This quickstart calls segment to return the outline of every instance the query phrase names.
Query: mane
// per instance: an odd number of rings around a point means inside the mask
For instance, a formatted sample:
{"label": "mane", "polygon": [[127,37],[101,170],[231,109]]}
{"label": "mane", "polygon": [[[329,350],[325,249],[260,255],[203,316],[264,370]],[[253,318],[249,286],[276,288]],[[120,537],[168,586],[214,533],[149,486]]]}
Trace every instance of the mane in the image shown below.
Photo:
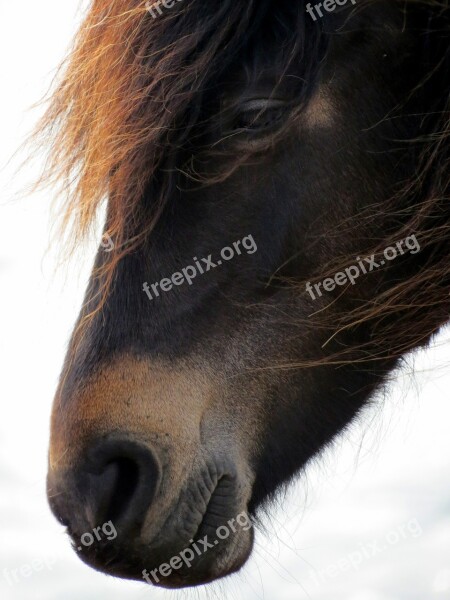
{"label": "mane", "polygon": [[[301,55],[306,86],[304,97],[312,88],[320,57],[320,25],[309,24],[301,7],[282,12],[281,5],[294,5],[283,0],[188,0],[173,7],[157,18],[153,18],[142,0],[94,0],[74,41],[72,50],[60,68],[47,110],[35,133],[35,142],[43,144],[48,156],[45,172],[39,184],[49,184],[63,195],[62,229],[69,241],[69,254],[82,241],[96,217],[100,206],[107,200],[106,232],[114,241],[115,248],[97,274],[102,280],[100,297],[104,298],[111,284],[117,263],[136,248],[154,226],[175,183],[176,156],[188,141],[201,118],[200,109],[209,91],[214,89],[221,76],[245,50],[251,48],[269,18],[271,23],[279,16],[279,28],[284,29],[281,41],[285,66]],[[150,185],[156,182],[155,192],[151,194],[151,206],[142,206]],[[307,27],[316,31],[316,35],[304,34]]]}
{"label": "mane", "polygon": [[[320,20],[314,22],[306,15],[303,2],[278,0],[184,0],[154,19],[142,0],[93,0],[68,57],[59,70],[47,110],[35,134],[35,141],[47,148],[48,160],[40,184],[50,184],[64,197],[62,226],[73,249],[82,241],[95,219],[101,206],[107,201],[106,233],[114,240],[114,251],[103,254],[102,264],[97,266],[96,275],[99,282],[96,302],[85,318],[100,310],[112,285],[117,264],[125,256],[133,252],[154,227],[175,184],[180,154],[203,121],[202,108],[226,71],[231,69],[243,52],[249,52],[265,30],[273,31],[281,39],[280,66],[283,73],[293,60],[302,65],[301,78],[304,84],[299,92],[299,110],[305,105],[314,89],[327,48],[327,35]],[[387,291],[342,318],[339,330],[373,319],[405,314],[405,293],[420,299],[416,307],[448,308],[448,288],[444,299],[444,285],[450,284],[450,271],[447,246],[450,232],[448,201],[448,139],[450,132],[448,96],[433,109],[439,113],[431,133],[422,143],[421,169],[417,176],[388,206],[372,208],[374,220],[383,211],[391,214],[401,204],[403,213],[397,233],[414,231],[423,233],[421,241],[429,250],[430,262],[440,253],[440,264],[431,271],[424,265],[422,274]],[[421,6],[430,16],[427,26],[430,37],[448,16],[448,0],[394,0],[405,6]],[[401,348],[390,348],[388,353],[398,356],[406,349],[403,343]],[[424,323],[420,335],[430,334],[431,321]],[[245,157],[236,157],[230,169],[235,168]],[[405,346],[411,347],[418,341],[415,334]],[[320,324],[326,323],[326,315],[320,314]],[[408,198],[406,209],[400,198]],[[387,246],[379,239],[378,249]],[[439,279],[432,275],[439,267]]]}
{"label": "mane", "polygon": [[[405,102],[417,95],[429,111],[421,115],[424,136],[407,141],[415,147],[413,151],[417,156],[417,171],[415,177],[401,185],[397,192],[385,201],[368,207],[358,215],[356,228],[354,223],[339,223],[339,235],[358,236],[357,226],[363,223],[373,224],[373,231],[380,230],[380,221],[386,224],[385,231],[366,242],[365,256],[382,257],[383,251],[398,241],[414,234],[420,243],[420,255],[416,256],[414,266],[406,261],[401,265],[391,264],[392,275],[389,282],[380,285],[374,296],[361,299],[356,307],[342,311],[338,319],[325,309],[318,314],[311,316],[308,327],[325,329],[330,336],[324,346],[329,346],[329,354],[309,364],[358,364],[392,361],[396,361],[414,348],[426,346],[434,335],[449,322],[450,312],[450,81],[450,49],[448,43],[450,32],[450,4],[448,0],[407,0],[399,5],[417,8],[417,32],[423,40],[422,59],[429,70],[425,81],[419,81]],[[337,347],[332,342],[346,332],[363,330],[370,333],[369,340],[364,337],[356,347]],[[355,256],[340,256],[337,260],[331,261],[320,273],[321,280],[342,270],[355,262]],[[295,364],[288,367],[300,367],[306,364]]]}

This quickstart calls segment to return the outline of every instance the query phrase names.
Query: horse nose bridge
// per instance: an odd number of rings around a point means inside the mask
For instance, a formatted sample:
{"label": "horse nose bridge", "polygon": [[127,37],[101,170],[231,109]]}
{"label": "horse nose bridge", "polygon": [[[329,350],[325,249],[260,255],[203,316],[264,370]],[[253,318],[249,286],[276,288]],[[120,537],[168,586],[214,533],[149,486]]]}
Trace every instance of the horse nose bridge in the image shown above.
{"label": "horse nose bridge", "polygon": [[70,469],[79,458],[82,449],[98,439],[113,433],[125,432],[140,441],[176,447],[180,451],[191,453],[200,442],[200,425],[202,417],[213,397],[214,382],[208,373],[182,365],[174,366],[124,355],[97,369],[95,374],[70,389],[61,384],[55,399],[52,413],[50,451],[50,469]]}

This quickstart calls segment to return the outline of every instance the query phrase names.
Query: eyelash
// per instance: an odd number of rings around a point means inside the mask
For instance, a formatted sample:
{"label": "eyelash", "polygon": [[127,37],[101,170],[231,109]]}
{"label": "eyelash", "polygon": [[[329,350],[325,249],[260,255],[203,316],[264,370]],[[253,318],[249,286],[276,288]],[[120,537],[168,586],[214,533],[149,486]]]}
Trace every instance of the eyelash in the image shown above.
{"label": "eyelash", "polygon": [[281,121],[286,112],[286,108],[281,106],[273,107],[258,109],[252,108],[241,112],[236,119],[234,128],[237,129],[247,131],[257,131],[266,129]]}

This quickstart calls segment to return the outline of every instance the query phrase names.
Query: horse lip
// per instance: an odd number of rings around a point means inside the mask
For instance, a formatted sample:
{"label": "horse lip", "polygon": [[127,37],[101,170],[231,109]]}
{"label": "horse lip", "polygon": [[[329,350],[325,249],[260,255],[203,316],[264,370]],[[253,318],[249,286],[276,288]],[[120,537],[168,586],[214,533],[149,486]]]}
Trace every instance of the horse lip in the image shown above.
{"label": "horse lip", "polygon": [[[160,579],[157,583],[152,581],[153,585],[164,588],[171,589],[175,589],[193,587],[207,584],[232,574],[240,570],[247,561],[253,548],[254,538],[253,528],[245,531],[249,534],[245,545],[241,541],[228,556],[223,552],[216,553],[221,546],[215,547],[209,550],[203,555],[197,558],[199,562],[194,562],[191,568],[185,568],[178,571],[174,571],[168,576]],[[228,544],[225,540],[223,543]]]}
{"label": "horse lip", "polygon": [[[203,544],[205,551],[195,557],[190,567],[183,566],[179,571],[172,570],[171,574],[152,584],[169,589],[198,586],[208,583],[237,571],[245,564],[253,548],[254,534],[252,524],[247,530],[238,525],[236,529],[230,528],[230,521],[234,521],[242,511],[242,502],[237,493],[237,478],[232,475],[224,475],[219,480],[210,498],[196,533],[190,541],[189,549]],[[222,541],[218,537],[217,532],[220,527],[227,528],[230,535]],[[242,544],[242,536],[244,532],[249,532],[246,545]],[[239,540],[235,539],[235,543],[230,545],[230,541],[233,536],[239,536]],[[205,541],[211,544],[206,549]]]}
{"label": "horse lip", "polygon": [[216,532],[217,528],[222,525],[225,526],[227,521],[236,517],[239,510],[239,499],[236,493],[236,477],[224,475],[218,482],[209,500],[197,532],[195,537],[199,538]]}

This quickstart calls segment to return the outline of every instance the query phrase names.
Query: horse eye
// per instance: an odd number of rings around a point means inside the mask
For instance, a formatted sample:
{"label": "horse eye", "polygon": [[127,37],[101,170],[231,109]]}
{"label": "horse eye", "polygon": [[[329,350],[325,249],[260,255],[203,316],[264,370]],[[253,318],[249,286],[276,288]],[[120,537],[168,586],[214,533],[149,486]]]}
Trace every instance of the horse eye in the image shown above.
{"label": "horse eye", "polygon": [[282,122],[288,110],[288,106],[286,102],[275,100],[265,100],[252,100],[241,106],[238,113],[235,118],[233,128],[236,129],[255,133],[264,131]]}

